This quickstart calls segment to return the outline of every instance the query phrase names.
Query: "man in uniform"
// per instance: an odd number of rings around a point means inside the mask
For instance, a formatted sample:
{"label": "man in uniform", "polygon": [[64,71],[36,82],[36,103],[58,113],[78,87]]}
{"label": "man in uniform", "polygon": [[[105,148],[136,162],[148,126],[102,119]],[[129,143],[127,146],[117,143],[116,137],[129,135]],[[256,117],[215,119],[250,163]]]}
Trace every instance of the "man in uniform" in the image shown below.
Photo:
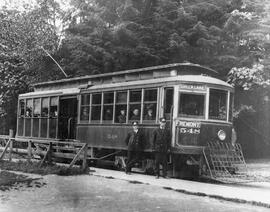
{"label": "man in uniform", "polygon": [[144,145],[144,138],[142,130],[139,128],[139,124],[138,121],[134,121],[133,123],[132,121],[132,126],[133,130],[130,132],[128,134],[125,140],[125,141],[128,146],[128,157],[126,165],[126,174],[130,174],[132,166],[137,162],[140,160],[142,151],[143,151]]}
{"label": "man in uniform", "polygon": [[153,147],[155,154],[155,170],[156,178],[159,178],[160,174],[160,164],[162,165],[163,171],[163,177],[166,178],[167,178],[167,154],[169,150],[170,144],[170,131],[165,127],[166,125],[166,119],[163,117],[159,119],[159,122],[160,126],[153,131],[152,140]]}

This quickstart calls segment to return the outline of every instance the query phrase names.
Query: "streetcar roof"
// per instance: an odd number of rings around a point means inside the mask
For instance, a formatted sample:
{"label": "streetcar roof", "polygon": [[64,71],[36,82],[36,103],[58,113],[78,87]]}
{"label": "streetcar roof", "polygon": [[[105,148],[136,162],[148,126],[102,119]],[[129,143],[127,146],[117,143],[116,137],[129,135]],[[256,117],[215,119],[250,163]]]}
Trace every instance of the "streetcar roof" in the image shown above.
{"label": "streetcar roof", "polygon": [[[94,85],[88,88],[84,88],[87,90],[99,90],[104,89],[115,88],[138,86],[143,87],[143,85],[153,85],[172,82],[183,83],[204,84],[210,85],[214,85],[228,88],[229,89],[233,89],[233,86],[219,79],[207,76],[201,75],[184,75],[182,76],[178,76],[162,78],[151,79],[126,82],[112,83],[107,83],[96,85]],[[50,90],[37,91],[18,95],[21,97],[36,97],[46,95],[51,95],[49,96],[56,95],[74,95],[80,93],[81,88],[70,88],[66,89],[62,89]]]}
{"label": "streetcar roof", "polygon": [[172,82],[187,83],[201,84],[216,85],[225,87],[233,89],[233,86],[219,79],[208,76],[200,75],[184,75],[182,76],[178,76],[162,78],[152,79],[146,80],[142,80],[127,82],[114,83],[106,84],[94,85],[88,88],[87,90],[92,90],[109,88],[113,88],[127,86],[146,85],[152,84],[156,84]]}
{"label": "streetcar roof", "polygon": [[186,75],[197,74],[195,75],[205,74],[211,76],[217,76],[218,72],[210,68],[196,64],[188,63],[175,63],[171,64],[163,65],[141,68],[115,72],[107,73],[103,74],[89,75],[78,77],[58,80],[38,83],[34,84],[35,90],[42,89],[46,89],[50,88],[55,89],[63,87],[67,88],[72,86],[77,87],[81,85],[89,83],[92,84],[101,84],[105,81],[109,83],[116,83],[118,82],[147,79],[156,78],[161,77],[159,78],[170,76],[170,71],[175,71],[177,75],[183,75],[188,74]]}
{"label": "streetcar roof", "polygon": [[37,91],[21,94],[20,93],[19,97],[31,97],[36,96],[36,97],[44,95],[49,95],[51,96],[56,95],[54,96],[63,95],[72,95],[77,94],[81,91],[80,90],[79,88],[66,88],[68,89],[51,90]]}

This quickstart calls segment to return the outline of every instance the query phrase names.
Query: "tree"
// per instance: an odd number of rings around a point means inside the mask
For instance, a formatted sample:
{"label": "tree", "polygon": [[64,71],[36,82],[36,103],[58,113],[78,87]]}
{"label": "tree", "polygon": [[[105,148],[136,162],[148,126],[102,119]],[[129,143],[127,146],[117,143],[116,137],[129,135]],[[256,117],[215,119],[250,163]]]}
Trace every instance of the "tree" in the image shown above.
{"label": "tree", "polygon": [[[27,91],[31,88],[31,84],[38,81],[43,80],[49,76],[49,73],[44,74],[38,72],[38,69],[34,69],[45,56],[45,54],[41,47],[42,47],[53,53],[56,50],[58,38],[54,26],[49,23],[47,17],[43,17],[38,6],[35,10],[20,12],[15,10],[3,9],[0,12],[1,19],[0,24],[1,30],[0,35],[1,39],[0,44],[0,97],[1,119],[5,120],[4,125],[15,129],[16,121],[16,113],[17,99],[19,94]],[[9,129],[5,129],[6,132]]]}

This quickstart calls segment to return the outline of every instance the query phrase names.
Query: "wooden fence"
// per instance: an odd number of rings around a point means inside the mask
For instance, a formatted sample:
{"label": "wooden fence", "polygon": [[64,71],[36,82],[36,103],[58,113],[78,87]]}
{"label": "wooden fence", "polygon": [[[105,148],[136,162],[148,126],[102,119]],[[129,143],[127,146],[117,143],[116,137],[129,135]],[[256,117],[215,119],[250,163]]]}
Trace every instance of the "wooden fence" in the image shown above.
{"label": "wooden fence", "polygon": [[87,166],[87,156],[88,146],[86,143],[76,142],[49,140],[27,139],[22,139],[14,138],[12,129],[9,136],[5,135],[0,135],[0,138],[2,145],[0,148],[2,152],[0,156],[0,160],[2,160],[5,154],[8,153],[8,157],[11,162],[12,158],[12,153],[18,153],[27,154],[27,159],[29,162],[32,158],[37,157],[41,159],[40,166],[42,166],[45,162],[52,163],[53,159],[63,159],[71,161],[68,168],[71,168],[78,161],[82,161],[81,168],[86,170]]}

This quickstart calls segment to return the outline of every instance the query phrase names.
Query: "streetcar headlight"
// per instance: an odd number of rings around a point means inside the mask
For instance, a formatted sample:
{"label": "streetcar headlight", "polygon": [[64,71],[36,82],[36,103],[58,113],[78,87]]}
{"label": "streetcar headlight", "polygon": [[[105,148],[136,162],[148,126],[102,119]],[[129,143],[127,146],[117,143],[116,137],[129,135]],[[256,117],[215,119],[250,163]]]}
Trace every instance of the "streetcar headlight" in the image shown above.
{"label": "streetcar headlight", "polygon": [[218,138],[222,141],[224,141],[226,138],[226,132],[223,130],[219,130],[217,136],[218,134]]}

